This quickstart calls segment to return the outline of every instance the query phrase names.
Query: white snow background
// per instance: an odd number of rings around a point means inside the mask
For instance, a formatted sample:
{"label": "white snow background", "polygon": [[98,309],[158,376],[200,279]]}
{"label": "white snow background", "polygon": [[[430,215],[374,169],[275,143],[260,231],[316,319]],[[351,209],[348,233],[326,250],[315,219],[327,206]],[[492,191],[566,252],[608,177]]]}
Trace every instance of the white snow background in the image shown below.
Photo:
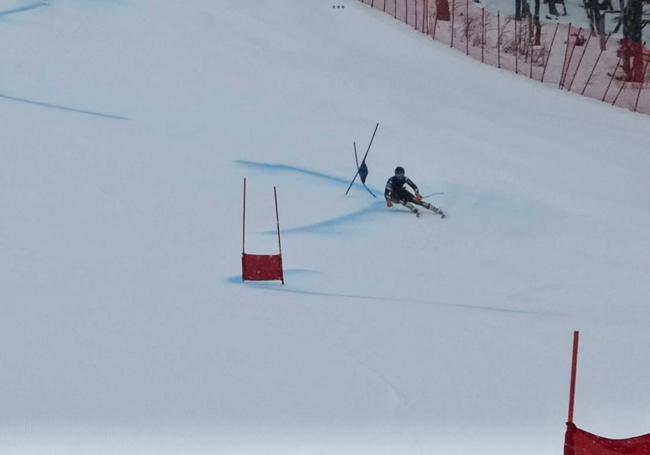
{"label": "white snow background", "polygon": [[[357,2],[310,0],[54,0],[39,2],[0,0],[0,398],[0,454],[272,454],[432,454],[561,454],[567,408],[572,329],[582,330],[575,417],[578,425],[607,437],[628,437],[650,431],[650,235],[650,153],[649,118],[550,88],[478,63]],[[343,195],[354,170],[352,141],[364,152],[376,121],[381,123],[368,159],[370,188],[379,192],[397,164],[426,192],[445,192],[430,199],[450,214],[444,221],[428,213],[417,219],[401,208],[388,209],[359,186]],[[240,282],[242,178],[249,181],[247,250],[252,253],[276,253],[273,186],[277,186],[286,284]]]}

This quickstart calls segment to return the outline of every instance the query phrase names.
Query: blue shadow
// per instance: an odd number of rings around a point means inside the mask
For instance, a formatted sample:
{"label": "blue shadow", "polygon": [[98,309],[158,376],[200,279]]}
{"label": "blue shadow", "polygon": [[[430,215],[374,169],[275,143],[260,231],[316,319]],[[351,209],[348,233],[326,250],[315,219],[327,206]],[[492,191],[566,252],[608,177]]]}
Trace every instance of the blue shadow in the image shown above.
{"label": "blue shadow", "polygon": [[[357,222],[362,218],[372,213],[379,212],[383,206],[383,201],[375,201],[369,206],[353,212],[307,225],[280,230],[283,234],[304,233],[332,233],[336,227]],[[236,160],[235,162],[241,165],[272,172],[297,173],[327,181],[337,186],[346,187],[349,185],[349,180],[308,169],[283,164],[265,163],[242,160]],[[263,233],[271,235],[275,235],[277,231],[270,230]],[[362,188],[362,184],[355,184],[355,186]]]}
{"label": "blue shadow", "polygon": [[29,4],[22,6],[6,10],[0,11],[0,17],[5,17],[10,15],[28,11],[48,5],[45,1],[41,1],[37,2],[33,2]]}
{"label": "blue shadow", "polygon": [[[550,315],[551,313],[483,305],[457,304],[431,300],[404,298],[396,298],[356,294],[314,291],[310,290],[293,288],[288,285],[283,285],[278,282],[243,282],[240,275],[225,279],[227,283],[244,286],[250,288],[259,290],[280,292],[310,296],[343,298],[368,301],[385,302],[403,304],[430,305],[460,309],[504,313],[518,315]],[[293,273],[320,273],[307,270],[285,270],[285,278]]]}
{"label": "blue shadow", "polygon": [[117,120],[131,120],[128,118],[115,115],[80,109],[59,105],[37,101],[1,94],[0,95],[1,99],[23,103],[47,108],[94,116]]}
{"label": "blue shadow", "polygon": [[[256,162],[245,160],[235,160],[236,163],[249,167],[256,168],[272,172],[300,173],[301,174],[306,175],[328,181],[335,184],[345,186],[349,185],[350,180],[319,172],[304,168],[281,164],[267,163]],[[354,187],[362,188],[361,184],[355,182]],[[380,192],[376,188],[368,187],[374,192]]]}
{"label": "blue shadow", "polygon": [[[355,223],[360,219],[372,213],[376,213],[383,209],[383,202],[377,202],[367,207],[357,211],[311,224],[287,229],[281,229],[281,234],[306,233],[325,233],[325,231],[331,233],[335,228],[345,226],[343,225]],[[263,233],[268,234],[276,235],[278,231],[270,230]]]}

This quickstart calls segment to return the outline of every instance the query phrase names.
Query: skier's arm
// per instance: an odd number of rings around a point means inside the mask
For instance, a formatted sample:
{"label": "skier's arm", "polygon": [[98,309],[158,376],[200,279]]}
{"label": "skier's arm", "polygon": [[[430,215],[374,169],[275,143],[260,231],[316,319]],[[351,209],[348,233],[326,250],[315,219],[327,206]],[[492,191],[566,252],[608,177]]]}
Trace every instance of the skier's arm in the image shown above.
{"label": "skier's arm", "polygon": [[419,194],[419,190],[417,186],[414,183],[414,182],[407,177],[406,178],[405,183],[407,184],[414,190],[416,194]]}
{"label": "skier's arm", "polygon": [[392,185],[392,179],[389,179],[386,184],[384,195],[388,207],[392,207],[392,203],[391,198],[393,188]]}
{"label": "skier's arm", "polygon": [[385,199],[388,200],[390,199],[392,194],[393,188],[392,183],[392,179],[389,179],[386,184],[384,195]]}
{"label": "skier's arm", "polygon": [[406,183],[414,190],[415,194],[416,201],[418,202],[422,200],[422,197],[417,186],[408,178],[406,178]]}

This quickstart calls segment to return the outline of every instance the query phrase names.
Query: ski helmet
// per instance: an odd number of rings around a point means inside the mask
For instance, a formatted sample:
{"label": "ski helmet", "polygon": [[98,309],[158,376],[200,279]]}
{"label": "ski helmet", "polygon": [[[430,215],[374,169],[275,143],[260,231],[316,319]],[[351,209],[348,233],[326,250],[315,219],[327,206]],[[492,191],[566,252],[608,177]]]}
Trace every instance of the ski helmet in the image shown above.
{"label": "ski helmet", "polygon": [[404,175],[405,173],[405,171],[403,167],[401,166],[397,166],[395,169],[395,175]]}

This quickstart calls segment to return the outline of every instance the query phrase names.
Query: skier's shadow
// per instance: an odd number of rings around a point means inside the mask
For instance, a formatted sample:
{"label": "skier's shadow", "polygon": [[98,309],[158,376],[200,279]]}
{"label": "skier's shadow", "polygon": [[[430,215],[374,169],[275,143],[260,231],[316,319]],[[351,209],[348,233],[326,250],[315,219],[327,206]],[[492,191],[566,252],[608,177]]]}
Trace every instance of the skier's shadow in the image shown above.
{"label": "skier's shadow", "polygon": [[[306,225],[280,230],[284,234],[309,232],[314,233],[331,232],[333,228],[357,221],[362,218],[378,212],[383,209],[383,201],[376,201],[368,206],[359,210],[339,216]],[[255,162],[246,160],[236,160],[235,162],[244,166],[263,170],[276,173],[297,173],[319,179],[343,188],[349,185],[349,181],[343,178],[303,168],[283,164]],[[265,234],[276,234],[277,230],[265,231]],[[356,187],[362,188],[362,184],[354,183]],[[370,188],[378,193],[380,191],[375,188]]]}

